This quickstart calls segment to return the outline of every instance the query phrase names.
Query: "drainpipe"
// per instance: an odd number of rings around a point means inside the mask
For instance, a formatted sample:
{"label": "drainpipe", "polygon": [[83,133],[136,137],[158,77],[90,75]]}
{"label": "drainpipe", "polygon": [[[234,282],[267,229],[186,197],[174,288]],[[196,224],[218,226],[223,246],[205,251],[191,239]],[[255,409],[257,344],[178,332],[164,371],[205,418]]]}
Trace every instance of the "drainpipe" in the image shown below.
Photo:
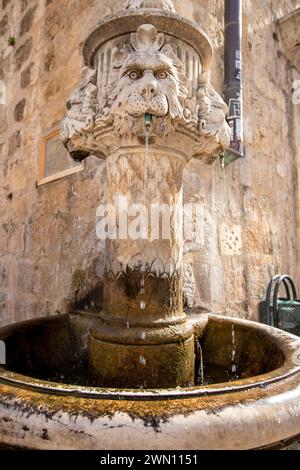
{"label": "drainpipe", "polygon": [[224,164],[226,165],[232,162],[238,158],[244,157],[243,136],[243,112],[242,89],[242,54],[241,49],[242,27],[242,4],[241,0],[225,0],[225,46],[224,59],[225,81],[225,100],[229,108],[227,119],[228,124],[232,130],[232,135],[230,147],[224,154]]}

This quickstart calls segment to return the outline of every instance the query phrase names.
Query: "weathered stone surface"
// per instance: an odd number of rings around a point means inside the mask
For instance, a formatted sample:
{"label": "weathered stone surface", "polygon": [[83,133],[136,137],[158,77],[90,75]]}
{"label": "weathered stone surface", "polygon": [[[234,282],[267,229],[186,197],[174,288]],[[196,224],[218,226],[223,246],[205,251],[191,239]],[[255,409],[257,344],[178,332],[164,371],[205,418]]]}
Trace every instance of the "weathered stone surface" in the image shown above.
{"label": "weathered stone surface", "polygon": [[20,30],[20,36],[22,36],[29,31],[30,31],[31,28],[34,20],[34,17],[36,8],[35,6],[31,8],[26,12],[21,21]]}
{"label": "weathered stone surface", "polygon": [[7,33],[8,29],[8,17],[9,16],[5,15],[0,22],[0,36],[5,35]]}
{"label": "weathered stone surface", "polygon": [[34,64],[32,62],[26,69],[21,72],[21,76],[20,83],[21,88],[23,89],[30,85],[31,79],[31,71]]}
{"label": "weathered stone surface", "polygon": [[46,11],[45,18],[45,34],[46,38],[50,40],[50,41],[54,39],[57,33],[58,34],[60,30],[64,28],[67,12],[67,2],[64,0],[59,3],[58,4],[56,0]]}
{"label": "weathered stone surface", "polygon": [[20,7],[21,13],[23,13],[25,11],[29,4],[32,0],[21,0],[20,3],[21,4]]}
{"label": "weathered stone surface", "polygon": [[24,111],[26,103],[26,99],[24,97],[16,106],[14,112],[14,117],[17,122],[19,122],[23,120],[24,115]]}
{"label": "weathered stone surface", "polygon": [[45,72],[49,72],[53,70],[55,66],[55,53],[53,45],[52,48],[51,46],[45,55],[44,66],[44,68]]}
{"label": "weathered stone surface", "polygon": [[12,1],[10,0],[2,0],[2,8],[5,9],[7,5]]}
{"label": "weathered stone surface", "polygon": [[52,99],[53,96],[58,94],[61,88],[61,80],[57,79],[59,80],[54,80],[50,82],[45,91],[45,99],[47,102]]}
{"label": "weathered stone surface", "polygon": [[12,155],[20,148],[21,144],[21,136],[20,131],[17,131],[9,137],[9,145],[8,154],[11,155]]}
{"label": "weathered stone surface", "polygon": [[16,69],[19,70],[22,66],[28,59],[30,56],[32,49],[32,38],[30,38],[21,46],[19,48],[15,53]]}

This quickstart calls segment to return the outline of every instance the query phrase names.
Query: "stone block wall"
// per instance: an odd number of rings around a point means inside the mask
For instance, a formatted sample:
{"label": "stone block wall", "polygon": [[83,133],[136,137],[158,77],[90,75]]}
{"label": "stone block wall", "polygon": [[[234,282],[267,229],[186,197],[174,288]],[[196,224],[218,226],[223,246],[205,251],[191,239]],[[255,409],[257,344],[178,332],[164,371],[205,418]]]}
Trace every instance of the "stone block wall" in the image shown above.
{"label": "stone block wall", "polygon": [[[100,304],[103,269],[103,246],[95,236],[96,208],[105,199],[105,163],[93,157],[87,160],[82,172],[37,188],[40,135],[59,123],[64,114],[66,101],[77,82],[82,64],[81,48],[84,38],[104,17],[121,9],[126,2],[119,0],[0,0],[0,78],[6,85],[6,104],[0,106],[0,324],[46,315],[67,312],[71,305],[96,307]],[[257,304],[263,297],[269,276],[286,271],[297,279],[297,249],[295,188],[297,183],[296,176],[295,147],[292,124],[292,71],[278,34],[277,20],[299,6],[298,0],[243,0],[244,101],[246,159],[235,162],[224,170],[218,163],[211,167],[192,161],[185,171],[185,201],[200,203],[203,223],[197,237],[186,241],[185,274],[187,304],[221,313],[257,319]],[[174,0],[178,13],[195,21],[209,34],[215,49],[215,60],[212,75],[213,86],[221,93],[223,85],[223,1]]]}

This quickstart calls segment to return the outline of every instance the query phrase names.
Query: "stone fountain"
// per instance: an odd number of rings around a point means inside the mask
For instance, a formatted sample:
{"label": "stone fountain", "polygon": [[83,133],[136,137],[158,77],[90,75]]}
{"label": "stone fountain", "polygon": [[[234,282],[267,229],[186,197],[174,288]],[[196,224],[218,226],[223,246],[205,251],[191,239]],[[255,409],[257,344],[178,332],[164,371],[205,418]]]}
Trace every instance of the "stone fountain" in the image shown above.
{"label": "stone fountain", "polygon": [[[171,2],[149,2],[129,2],[128,10],[102,24],[86,40],[83,52],[86,65],[82,72],[82,82],[68,102],[69,112],[62,126],[63,139],[74,158],[81,159],[93,154],[106,159],[107,177],[107,204],[113,208],[117,196],[126,198],[129,207],[140,204],[147,214],[160,205],[168,208],[172,219],[168,237],[158,233],[153,241],[147,222],[138,240],[133,240],[126,231],[119,237],[113,232],[108,240],[105,272],[104,307],[99,324],[91,331],[90,346],[90,371],[94,384],[117,387],[167,387],[186,386],[194,382],[194,331],[183,310],[182,253],[183,238],[179,215],[182,211],[182,182],[184,166],[192,157],[211,162],[230,144],[230,131],[225,119],[227,107],[211,85],[209,75],[213,52],[209,40],[201,30],[175,14]],[[150,145],[145,156],[145,128]],[[141,357],[145,367],[139,363]]]}
{"label": "stone fountain", "polygon": [[[0,369],[0,443],[16,447],[51,449],[241,449],[285,445],[300,435],[300,339],[284,332],[252,322],[207,314],[186,316],[183,308],[182,221],[182,178],[184,166],[194,157],[208,164],[213,163],[230,144],[230,131],[225,119],[227,106],[210,84],[210,74],[213,52],[209,39],[198,26],[177,15],[170,0],[130,0],[125,10],[101,23],[87,38],[83,47],[84,66],[79,85],[67,103],[67,114],[62,124],[62,137],[71,155],[78,161],[93,155],[106,160],[107,184],[107,205],[100,215],[108,217],[103,310],[92,316],[76,314],[39,319],[2,328],[0,336],[7,346],[7,366]],[[169,211],[170,226],[165,237],[162,219],[154,228],[145,216],[163,206]],[[135,230],[128,226],[127,215],[133,217]],[[116,212],[116,200],[121,201],[122,209]],[[113,217],[117,225],[109,225]]]}

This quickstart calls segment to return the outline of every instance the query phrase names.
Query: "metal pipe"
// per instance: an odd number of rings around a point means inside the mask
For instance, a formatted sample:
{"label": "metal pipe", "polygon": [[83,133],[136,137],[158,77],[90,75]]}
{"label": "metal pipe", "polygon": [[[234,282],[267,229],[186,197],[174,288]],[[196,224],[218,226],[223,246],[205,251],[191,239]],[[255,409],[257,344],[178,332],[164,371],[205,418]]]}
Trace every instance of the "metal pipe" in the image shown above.
{"label": "metal pipe", "polygon": [[225,46],[224,59],[225,81],[225,100],[229,108],[227,121],[232,131],[232,135],[230,147],[224,154],[224,163],[228,164],[240,157],[244,157],[243,134],[243,111],[242,88],[242,52],[241,48],[242,30],[242,5],[241,0],[225,0]]}
{"label": "metal pipe", "polygon": [[145,122],[146,128],[150,128],[152,119],[152,115],[150,113],[146,113],[145,116]]}

